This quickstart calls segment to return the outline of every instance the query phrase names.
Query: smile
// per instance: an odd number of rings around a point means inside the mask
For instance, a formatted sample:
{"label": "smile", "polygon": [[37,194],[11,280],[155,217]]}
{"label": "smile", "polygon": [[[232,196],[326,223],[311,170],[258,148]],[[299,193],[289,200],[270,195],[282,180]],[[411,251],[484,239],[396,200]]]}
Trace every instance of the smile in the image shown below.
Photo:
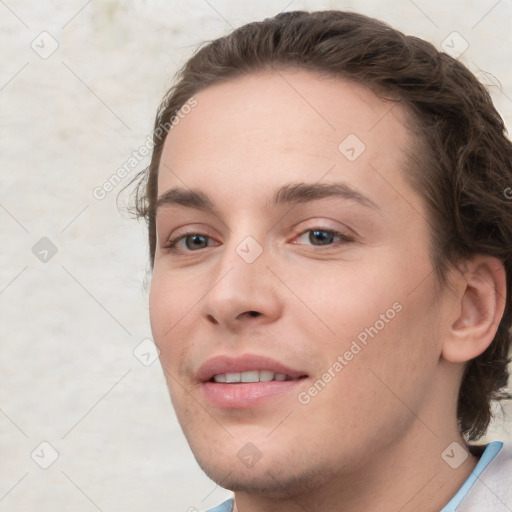
{"label": "smile", "polygon": [[195,378],[199,381],[203,396],[207,404],[222,409],[244,409],[254,407],[273,399],[287,399],[287,395],[292,401],[296,395],[289,392],[296,389],[308,375],[304,371],[291,368],[278,361],[264,356],[252,354],[246,354],[238,357],[219,355],[210,359],[200,366],[195,373]]}
{"label": "smile", "polygon": [[292,377],[283,373],[276,373],[266,370],[255,370],[253,371],[247,371],[239,373],[227,373],[214,375],[212,381],[219,383],[251,383],[260,382],[281,381],[292,380]]}

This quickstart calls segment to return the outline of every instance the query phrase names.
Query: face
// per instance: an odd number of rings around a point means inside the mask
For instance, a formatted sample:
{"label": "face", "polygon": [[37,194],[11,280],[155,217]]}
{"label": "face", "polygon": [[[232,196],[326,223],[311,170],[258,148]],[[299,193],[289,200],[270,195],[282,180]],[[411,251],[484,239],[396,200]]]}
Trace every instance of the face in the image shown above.
{"label": "face", "polygon": [[156,219],[157,243],[150,297],[151,325],[176,414],[199,464],[217,483],[234,490],[305,489],[347,471],[354,471],[384,451],[416,436],[422,428],[416,418],[431,414],[435,405],[434,386],[442,346],[434,330],[444,299],[435,285],[429,253],[429,232],[424,202],[405,180],[409,172],[407,151],[413,151],[412,136],[406,127],[406,114],[399,105],[384,102],[362,86],[300,70],[289,70],[278,73],[262,72],[208,88],[195,96],[197,104],[168,134],[159,170],[158,190],[160,201]]}

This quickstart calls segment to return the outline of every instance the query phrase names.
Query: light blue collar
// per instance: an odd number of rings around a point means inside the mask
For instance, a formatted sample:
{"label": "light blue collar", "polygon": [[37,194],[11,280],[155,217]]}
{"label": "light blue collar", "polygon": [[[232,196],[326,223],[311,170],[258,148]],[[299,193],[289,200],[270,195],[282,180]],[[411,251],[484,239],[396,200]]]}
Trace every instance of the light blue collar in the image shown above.
{"label": "light blue collar", "polygon": [[214,508],[208,510],[207,512],[232,512],[234,501],[232,497],[221,504]]}
{"label": "light blue collar", "polygon": [[456,512],[457,508],[486,468],[502,448],[503,443],[499,441],[494,441],[487,445],[479,461],[470,475],[455,495],[441,511],[442,512]]}

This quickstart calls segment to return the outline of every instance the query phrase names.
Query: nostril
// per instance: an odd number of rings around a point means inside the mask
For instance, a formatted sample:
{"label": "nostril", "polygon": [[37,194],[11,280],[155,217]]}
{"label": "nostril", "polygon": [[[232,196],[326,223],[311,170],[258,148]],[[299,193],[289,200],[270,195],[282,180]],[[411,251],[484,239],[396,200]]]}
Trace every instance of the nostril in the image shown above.
{"label": "nostril", "polygon": [[249,316],[255,317],[260,316],[261,313],[256,311],[248,311]]}
{"label": "nostril", "polygon": [[209,314],[208,313],[207,318],[210,322],[214,324],[218,324],[217,320],[211,315]]}

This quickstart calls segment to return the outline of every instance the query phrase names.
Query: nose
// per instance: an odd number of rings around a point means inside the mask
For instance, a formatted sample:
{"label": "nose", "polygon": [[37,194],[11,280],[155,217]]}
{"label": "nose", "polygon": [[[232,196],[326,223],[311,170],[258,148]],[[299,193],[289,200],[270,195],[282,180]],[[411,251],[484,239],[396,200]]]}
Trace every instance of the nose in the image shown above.
{"label": "nose", "polygon": [[254,327],[276,321],[281,315],[283,306],[278,293],[278,282],[267,266],[268,260],[265,250],[253,261],[235,247],[227,247],[219,260],[211,281],[210,287],[201,303],[200,311],[203,318],[212,325],[235,332],[250,326]]}

